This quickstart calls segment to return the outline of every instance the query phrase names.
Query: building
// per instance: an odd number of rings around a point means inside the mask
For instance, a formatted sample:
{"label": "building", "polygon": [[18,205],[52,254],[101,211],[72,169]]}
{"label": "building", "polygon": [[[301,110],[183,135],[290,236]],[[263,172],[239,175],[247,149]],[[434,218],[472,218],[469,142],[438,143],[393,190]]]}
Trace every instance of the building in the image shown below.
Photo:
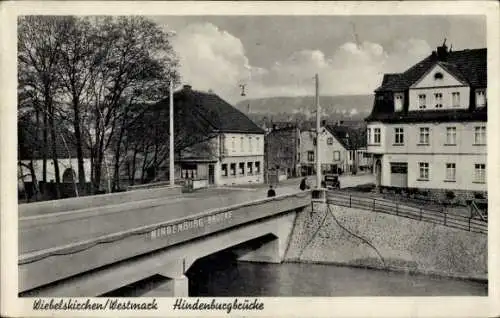
{"label": "building", "polygon": [[[203,127],[203,132],[200,136],[198,128],[198,140],[191,134],[187,133],[186,137],[195,140],[192,145],[187,146],[180,150],[176,150],[176,177],[185,180],[195,180],[205,182],[207,186],[216,185],[225,185],[259,183],[263,183],[264,145],[264,131],[260,128],[244,114],[215,94],[193,90],[190,85],[185,85],[182,89],[174,93],[174,108],[178,108],[175,114],[181,117],[175,119],[174,125],[193,126]],[[169,101],[168,98],[159,102],[157,107],[168,110]]]}
{"label": "building", "polygon": [[276,124],[265,137],[265,171],[273,175],[277,174],[279,180],[280,176],[286,178],[300,176],[300,130],[297,125],[290,123],[279,128]]}
{"label": "building", "polygon": [[[18,190],[29,198],[34,195],[36,187],[40,191],[43,199],[55,199],[55,194],[56,171],[53,159],[53,148],[43,150],[40,133],[36,128],[35,122],[33,118],[23,117],[18,123]],[[91,165],[90,152],[88,146],[84,146],[82,150],[83,158],[83,165],[86,185],[79,185],[77,150],[74,134],[62,123],[56,120],[55,151],[58,164],[60,181],[61,183],[59,189],[62,198],[75,196],[75,183],[77,184],[79,192],[88,191],[90,187],[91,177]],[[46,152],[46,183],[43,182],[43,162],[44,152]]]}
{"label": "building", "polygon": [[375,90],[375,98],[372,113],[366,118],[368,151],[374,155],[377,185],[383,187],[408,188],[439,196],[451,192],[460,197],[470,197],[477,192],[485,194],[487,190],[487,148],[486,144],[487,108],[487,49],[472,49],[457,51],[450,50],[444,44],[423,60],[401,73],[384,75],[381,86]]}

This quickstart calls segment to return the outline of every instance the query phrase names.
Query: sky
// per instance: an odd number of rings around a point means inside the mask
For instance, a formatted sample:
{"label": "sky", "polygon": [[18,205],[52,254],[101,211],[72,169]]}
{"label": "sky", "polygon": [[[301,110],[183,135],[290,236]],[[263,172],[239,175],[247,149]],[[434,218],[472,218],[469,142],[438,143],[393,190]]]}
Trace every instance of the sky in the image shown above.
{"label": "sky", "polygon": [[[149,17],[168,31],[176,31],[171,43],[179,58],[182,82],[198,90],[211,90],[228,101],[235,103],[242,99],[276,96],[295,96],[314,95],[314,74],[318,72],[320,80],[320,94],[325,95],[371,94],[380,84],[384,73],[401,72],[427,56],[446,39],[446,44],[456,50],[486,47],[486,19],[482,16],[443,16],[159,16]],[[240,84],[244,84],[246,96],[242,98]]]}

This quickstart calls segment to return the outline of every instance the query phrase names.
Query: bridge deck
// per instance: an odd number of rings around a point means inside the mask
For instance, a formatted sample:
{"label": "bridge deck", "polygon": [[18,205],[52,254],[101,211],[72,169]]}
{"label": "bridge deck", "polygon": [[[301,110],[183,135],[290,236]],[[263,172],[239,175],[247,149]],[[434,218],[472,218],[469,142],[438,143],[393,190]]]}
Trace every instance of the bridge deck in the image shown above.
{"label": "bridge deck", "polygon": [[[194,193],[172,198],[162,198],[137,201],[124,204],[111,205],[100,208],[95,208],[39,215],[20,216],[19,223],[19,254],[23,254],[87,240],[100,236],[139,227],[189,216],[208,210],[241,203],[252,200],[265,198],[266,189],[254,189],[254,191],[232,189],[211,189],[197,193]],[[280,188],[279,194],[291,193],[297,191],[295,186]]]}

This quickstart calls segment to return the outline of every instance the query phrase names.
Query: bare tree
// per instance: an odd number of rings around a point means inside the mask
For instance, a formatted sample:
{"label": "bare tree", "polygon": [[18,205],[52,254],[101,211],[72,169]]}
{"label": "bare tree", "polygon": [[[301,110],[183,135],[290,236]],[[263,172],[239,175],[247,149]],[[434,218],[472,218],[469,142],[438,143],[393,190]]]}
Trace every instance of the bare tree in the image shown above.
{"label": "bare tree", "polygon": [[60,197],[59,187],[60,181],[60,177],[55,138],[56,133],[54,117],[55,109],[54,97],[58,89],[57,70],[59,57],[58,55],[60,46],[64,40],[64,34],[57,31],[61,28],[58,18],[52,17],[29,16],[19,17],[18,30],[18,56],[19,84],[21,90],[30,91],[31,96],[36,96],[41,102],[43,121],[43,135],[42,142],[44,151],[43,154],[43,181],[46,182],[47,166],[46,162],[48,155],[47,151],[49,144],[49,136],[51,143],[52,159],[54,164],[56,184],[56,196]]}

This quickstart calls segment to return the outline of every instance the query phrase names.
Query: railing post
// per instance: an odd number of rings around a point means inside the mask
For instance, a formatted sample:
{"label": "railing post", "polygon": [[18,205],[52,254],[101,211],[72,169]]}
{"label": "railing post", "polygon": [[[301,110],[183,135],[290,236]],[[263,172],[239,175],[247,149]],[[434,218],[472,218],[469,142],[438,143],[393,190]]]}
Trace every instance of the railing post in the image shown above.
{"label": "railing post", "polygon": [[422,208],[418,209],[420,210],[420,222],[422,219]]}
{"label": "railing post", "polygon": [[447,217],[447,213],[444,213],[444,223],[445,227],[447,224],[446,223]]}
{"label": "railing post", "polygon": [[396,202],[396,214],[398,217],[398,205]]}
{"label": "railing post", "polygon": [[375,211],[375,203],[376,199],[374,197],[373,202],[373,211]]}
{"label": "railing post", "polygon": [[471,231],[471,219],[473,218],[469,218],[468,224],[469,226],[469,231]]}
{"label": "railing post", "polygon": [[349,207],[352,208],[352,195],[349,195]]}

